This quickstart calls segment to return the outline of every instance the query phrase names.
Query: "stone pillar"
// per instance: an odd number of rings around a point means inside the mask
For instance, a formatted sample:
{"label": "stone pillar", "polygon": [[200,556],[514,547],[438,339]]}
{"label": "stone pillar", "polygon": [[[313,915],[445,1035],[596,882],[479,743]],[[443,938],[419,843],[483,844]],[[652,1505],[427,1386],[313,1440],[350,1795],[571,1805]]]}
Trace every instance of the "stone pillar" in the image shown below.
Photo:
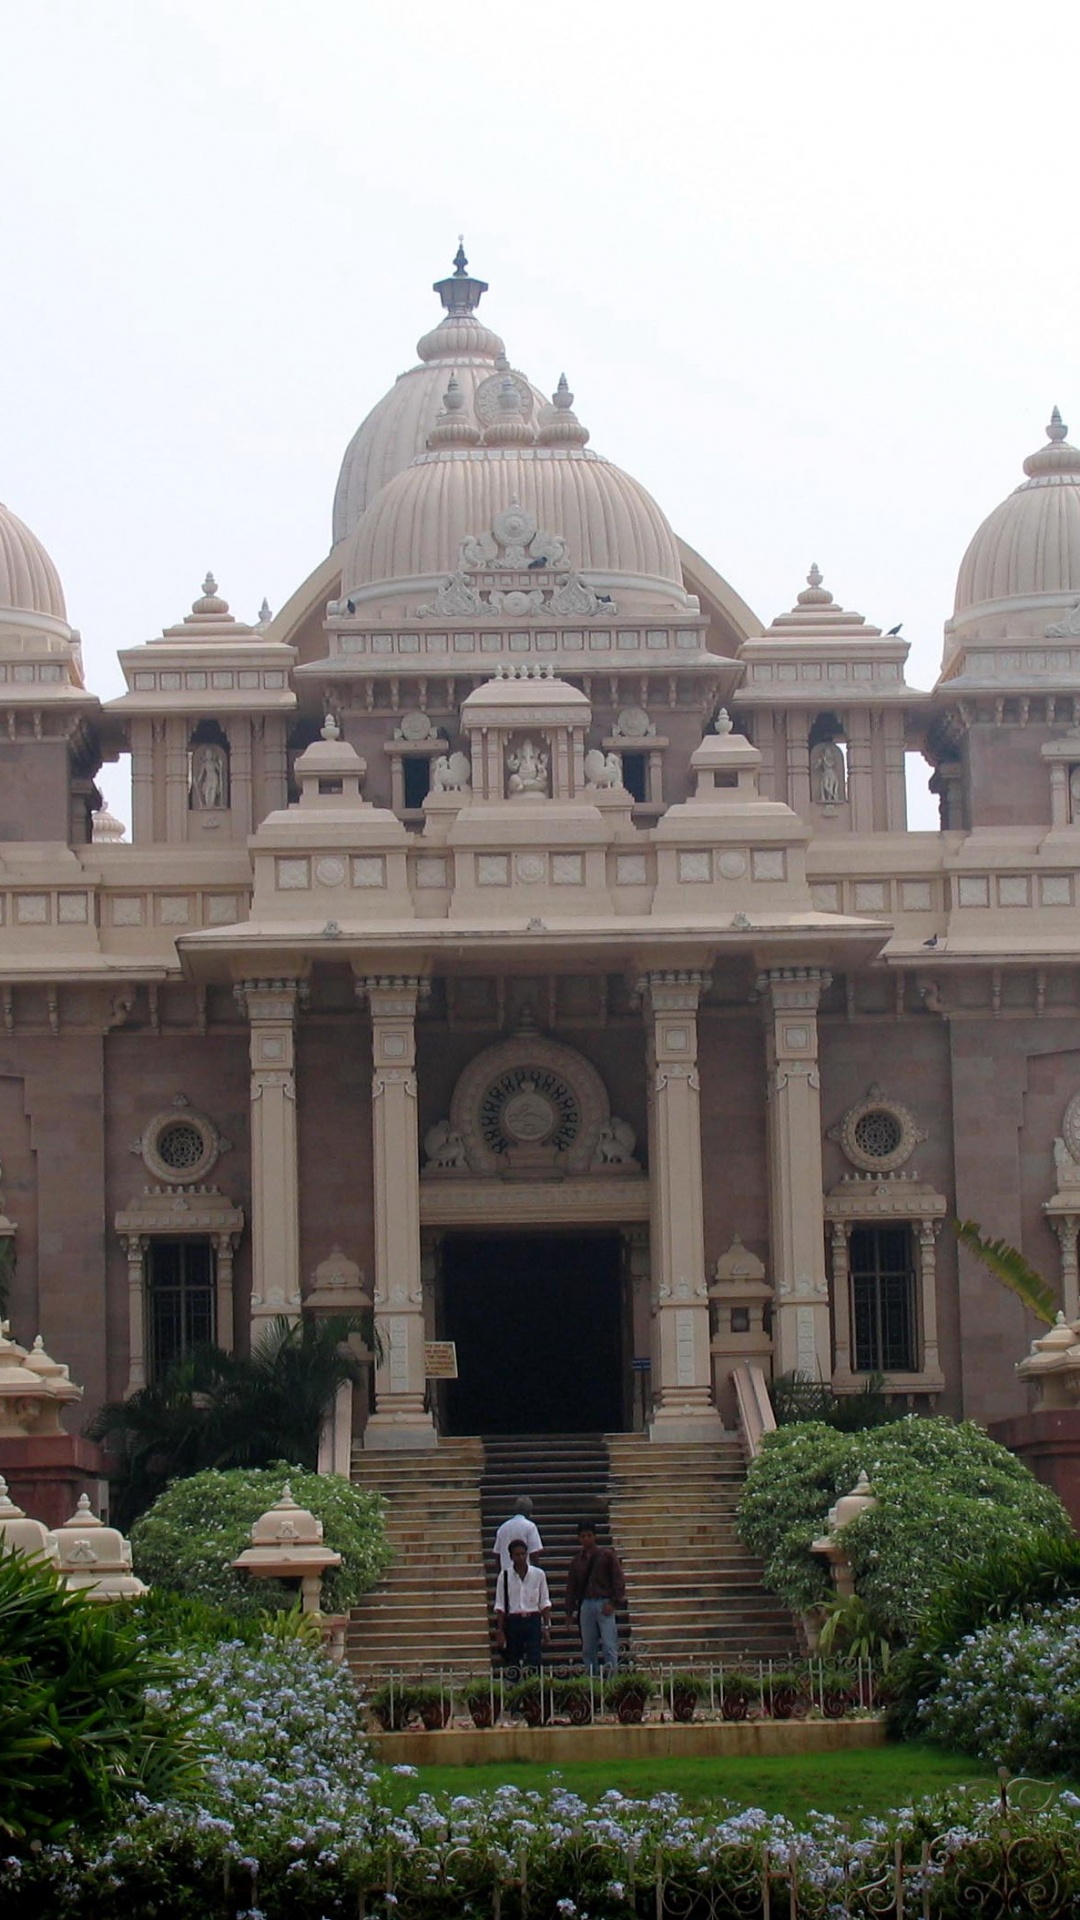
{"label": "stone pillar", "polygon": [[233,1269],[236,1238],[230,1231],[214,1234],[212,1242],[215,1253],[216,1295],[216,1344],[225,1351],[233,1352],[235,1344]]}
{"label": "stone pillar", "polygon": [[299,1316],[301,1304],[299,1257],[298,1180],[294,1053],[294,1030],[297,1008],[305,987],[298,979],[246,980],[234,990],[250,1021],[251,1105],[251,1197],[252,1261],[251,1328],[254,1337],[270,1318],[281,1315]]}
{"label": "stone pillar", "polygon": [[1080,1318],[1080,1278],[1078,1274],[1078,1232],[1080,1217],[1075,1213],[1057,1213],[1045,1209],[1049,1223],[1059,1241],[1061,1254],[1062,1290],[1062,1310],[1070,1323]]}
{"label": "stone pillar", "polygon": [[367,1001],[371,1015],[373,1062],[373,1157],[375,1248],[375,1328],[380,1350],[375,1379],[375,1409],[364,1431],[366,1449],[418,1449],[437,1445],[437,1433],[425,1404],[424,1303],[421,1262],[415,1016],[422,983],[416,976],[378,977],[357,980],[357,996]]}
{"label": "stone pillar", "polygon": [[821,1124],[816,1017],[820,995],[831,976],[813,967],[769,970],[757,980],[766,1022],[767,1102],[772,1269],[776,1294],[774,1334],[775,1369],[779,1375],[795,1370],[828,1382],[832,1373],[828,1283],[825,1268]]}
{"label": "stone pillar", "polygon": [[847,774],[851,827],[854,833],[869,833],[875,828],[873,760],[870,714],[865,708],[854,707],[847,716]]}
{"label": "stone pillar", "polygon": [[647,1036],[651,1210],[650,1246],[654,1288],[653,1411],[649,1429],[650,1440],[680,1442],[715,1439],[724,1429],[712,1397],[708,1284],[705,1276],[697,1022],[698,997],[709,976],[700,972],[665,971],[650,973],[643,983]]}
{"label": "stone pillar", "polygon": [[123,1236],[128,1269],[129,1337],[129,1371],[125,1397],[129,1397],[147,1384],[147,1365],[145,1347],[145,1254],[149,1246],[149,1237],[134,1232]]}

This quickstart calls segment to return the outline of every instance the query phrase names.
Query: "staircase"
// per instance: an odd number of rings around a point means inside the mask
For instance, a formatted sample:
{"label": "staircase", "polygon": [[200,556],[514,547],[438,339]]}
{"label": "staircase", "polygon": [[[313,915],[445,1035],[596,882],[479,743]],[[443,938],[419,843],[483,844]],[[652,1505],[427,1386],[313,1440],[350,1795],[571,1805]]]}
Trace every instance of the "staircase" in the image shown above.
{"label": "staircase", "polygon": [[[580,1665],[580,1643],[576,1626],[568,1634],[564,1622],[564,1600],[568,1565],[578,1549],[577,1526],[582,1517],[595,1519],[600,1544],[611,1544],[608,1522],[608,1446],[602,1434],[562,1435],[533,1434],[490,1437],[483,1441],[486,1461],[481,1487],[483,1543],[489,1590],[494,1591],[495,1569],[491,1549],[497,1527],[516,1510],[517,1497],[527,1495],[533,1500],[533,1518],[545,1546],[537,1563],[546,1573],[552,1602],[552,1639],[549,1657],[554,1664]],[[620,1637],[624,1644],[629,1630],[625,1609],[620,1616]]]}
{"label": "staircase", "polygon": [[485,1670],[490,1660],[488,1599],[479,1526],[479,1492],[484,1448],[478,1439],[442,1440],[437,1450],[406,1452],[356,1450],[353,1459],[353,1483],[382,1494],[388,1501],[387,1536],[394,1558],[378,1585],[351,1612],[346,1645],[348,1662],[356,1674],[375,1678],[388,1669],[417,1673],[422,1668],[473,1672]]}
{"label": "staircase", "polygon": [[739,1542],[734,1517],[746,1470],[737,1440],[694,1445],[652,1444],[642,1435],[609,1435],[610,1517],[613,1543],[623,1563],[633,1616],[635,1652],[645,1662],[692,1664],[714,1660],[790,1658],[799,1651],[792,1614],[761,1587],[761,1566]]}

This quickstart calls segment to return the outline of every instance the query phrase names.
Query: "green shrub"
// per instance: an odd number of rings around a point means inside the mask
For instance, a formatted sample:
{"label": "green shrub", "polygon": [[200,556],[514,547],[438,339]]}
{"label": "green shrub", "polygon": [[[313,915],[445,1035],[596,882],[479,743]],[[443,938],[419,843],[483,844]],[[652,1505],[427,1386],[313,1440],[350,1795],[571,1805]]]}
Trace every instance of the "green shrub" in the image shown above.
{"label": "green shrub", "polygon": [[829,1507],[853,1487],[861,1470],[867,1472],[881,1504],[850,1523],[844,1534],[859,1593],[881,1631],[894,1638],[908,1638],[957,1567],[983,1555],[987,1537],[1017,1547],[1047,1531],[1065,1539],[1072,1531],[1062,1503],[1018,1460],[973,1423],[909,1417],[870,1432],[844,1434],[818,1422],[785,1427],[768,1436],[750,1469],[739,1509],[739,1531],[745,1543],[765,1561],[765,1581],[792,1609],[803,1610],[823,1605],[834,1592],[821,1559],[810,1552],[811,1542],[823,1532]]}
{"label": "green shrub", "polygon": [[356,1488],[339,1475],[316,1475],[281,1463],[271,1468],[207,1471],[173,1483],[131,1530],[134,1564],[150,1586],[202,1601],[237,1618],[252,1619],[263,1611],[288,1611],[295,1604],[296,1592],[276,1580],[253,1577],[233,1569],[231,1562],[249,1545],[251,1524],[279,1498],[287,1480],[299,1505],[309,1508],[323,1524],[325,1545],[342,1554],[342,1566],[328,1571],[323,1580],[323,1607],[326,1612],[346,1612],[377,1580],[390,1559],[383,1522],[385,1504],[379,1495]]}
{"label": "green shrub", "polygon": [[901,1417],[900,1413],[892,1406],[884,1390],[884,1375],[872,1374],[858,1392],[843,1394],[836,1393],[828,1385],[809,1374],[794,1371],[775,1377],[768,1390],[778,1426],[815,1420],[844,1432],[861,1431],[883,1425]]}
{"label": "green shrub", "polygon": [[155,1798],[180,1787],[195,1772],[197,1752],[182,1714],[166,1715],[146,1700],[143,1690],[159,1676],[160,1668],[140,1641],[136,1621],[119,1618],[113,1608],[71,1591],[50,1566],[8,1553],[0,1557],[0,1833],[15,1843],[58,1840],[75,1823],[84,1831],[120,1814],[119,1802],[140,1793]]}
{"label": "green shrub", "polygon": [[1072,1599],[1055,1606],[1033,1608],[1029,1614],[991,1622],[943,1660],[940,1682],[933,1696],[920,1704],[915,1721],[920,1734],[1014,1771],[1035,1773],[1076,1772],[1080,1767],[1080,1600]]}

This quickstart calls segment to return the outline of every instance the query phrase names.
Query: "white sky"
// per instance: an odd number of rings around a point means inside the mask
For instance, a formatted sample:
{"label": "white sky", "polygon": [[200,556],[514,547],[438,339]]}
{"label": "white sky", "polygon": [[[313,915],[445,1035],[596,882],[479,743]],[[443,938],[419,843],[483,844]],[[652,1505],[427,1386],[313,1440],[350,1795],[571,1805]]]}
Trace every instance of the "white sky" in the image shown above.
{"label": "white sky", "polygon": [[446,271],[462,229],[472,269],[492,285],[481,312],[505,337],[512,362],[545,387],[565,368],[594,444],[644,481],[677,527],[767,620],[789,604],[815,558],[838,600],[912,640],[911,681],[932,684],[958,564],[974,527],[1020,478],[1055,401],[1080,435],[1075,111],[1068,98],[1080,55],[1080,6],[1051,0],[879,4],[616,0],[452,6],[419,0],[0,0],[0,497],[41,536],[58,565],[95,688],[106,697],[123,689],[114,650],[150,638],[187,610],[209,565],[239,616],[279,607],[327,550],[336,471],[347,440],[440,313],[429,284]]}

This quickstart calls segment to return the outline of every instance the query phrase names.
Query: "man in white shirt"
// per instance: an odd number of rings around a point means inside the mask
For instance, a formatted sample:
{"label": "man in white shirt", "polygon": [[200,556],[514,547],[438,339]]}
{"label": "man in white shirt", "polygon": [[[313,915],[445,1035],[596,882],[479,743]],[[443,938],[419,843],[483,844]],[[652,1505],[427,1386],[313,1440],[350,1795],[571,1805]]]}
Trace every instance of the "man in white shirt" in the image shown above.
{"label": "man in white shirt", "polygon": [[499,1527],[495,1536],[493,1550],[499,1572],[511,1569],[510,1542],[520,1539],[524,1541],[530,1558],[535,1558],[543,1552],[543,1544],[539,1532],[531,1518],[533,1507],[531,1499],[526,1496],[519,1496],[516,1505],[516,1511]]}
{"label": "man in white shirt", "polygon": [[510,1567],[502,1569],[497,1578],[495,1599],[496,1647],[502,1654],[506,1666],[520,1669],[539,1668],[542,1662],[542,1647],[549,1643],[551,1605],[546,1577],[542,1570],[530,1566],[527,1545],[523,1539],[515,1538],[509,1545]]}

